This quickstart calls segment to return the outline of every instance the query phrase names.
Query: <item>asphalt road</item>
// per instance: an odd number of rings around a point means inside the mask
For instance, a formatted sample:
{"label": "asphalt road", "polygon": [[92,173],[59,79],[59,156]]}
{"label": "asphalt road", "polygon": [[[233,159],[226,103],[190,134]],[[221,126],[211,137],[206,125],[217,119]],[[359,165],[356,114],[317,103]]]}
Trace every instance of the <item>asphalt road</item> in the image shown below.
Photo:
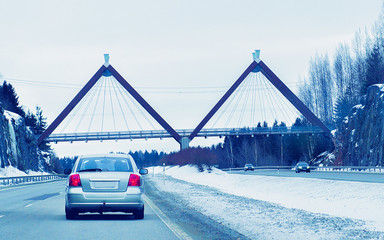
{"label": "asphalt road", "polygon": [[66,220],[64,212],[64,197],[65,181],[56,181],[47,183],[35,184],[4,188],[0,188],[0,239],[72,239],[154,239],[179,239],[170,229],[146,203],[145,208],[145,218],[142,220],[135,220],[131,214],[120,214],[112,213],[103,215],[95,214],[88,214],[82,215],[76,220]]}
{"label": "asphalt road", "polygon": [[295,171],[291,170],[257,170],[251,171],[237,170],[232,172],[232,174],[236,174],[259,175],[275,176],[286,177],[292,177],[313,178],[333,180],[354,181],[365,182],[384,183],[384,174],[380,173],[372,173],[350,172],[332,172],[316,171],[312,171],[309,173],[303,172],[299,173],[295,173]]}

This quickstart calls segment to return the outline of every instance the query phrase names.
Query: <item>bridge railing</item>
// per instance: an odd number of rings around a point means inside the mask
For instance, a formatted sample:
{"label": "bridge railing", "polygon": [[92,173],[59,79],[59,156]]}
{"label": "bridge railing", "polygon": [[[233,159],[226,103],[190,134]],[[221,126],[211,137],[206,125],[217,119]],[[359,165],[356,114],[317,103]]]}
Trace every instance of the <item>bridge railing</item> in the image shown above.
{"label": "bridge railing", "polygon": [[[71,133],[66,133],[52,134],[44,140],[50,142],[73,141],[87,141],[110,140],[129,139],[168,138],[172,137],[166,130],[143,130],[141,131],[130,131],[108,132]],[[301,127],[292,126],[290,127],[265,127],[243,128],[226,128],[202,129],[197,135],[197,137],[218,137],[229,136],[252,135],[262,135],[285,134],[306,134],[323,133],[322,129],[316,126],[299,126]],[[178,134],[183,137],[188,137],[195,129],[176,129]]]}
{"label": "bridge railing", "polygon": [[27,183],[38,182],[49,181],[61,179],[65,178],[67,176],[63,175],[52,174],[50,175],[37,175],[27,176],[7,177],[0,177],[0,186],[4,185],[5,186],[10,185],[14,185]]}

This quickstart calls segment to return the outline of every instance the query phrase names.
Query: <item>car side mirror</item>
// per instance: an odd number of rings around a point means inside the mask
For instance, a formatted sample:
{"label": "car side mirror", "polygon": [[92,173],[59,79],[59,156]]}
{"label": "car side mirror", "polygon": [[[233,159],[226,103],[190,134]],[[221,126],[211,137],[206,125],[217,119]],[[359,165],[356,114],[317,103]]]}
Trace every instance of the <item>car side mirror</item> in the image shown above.
{"label": "car side mirror", "polygon": [[148,169],[142,168],[139,170],[139,172],[141,175],[145,175],[148,174]]}
{"label": "car side mirror", "polygon": [[70,169],[64,169],[64,174],[67,175],[71,174],[72,170]]}

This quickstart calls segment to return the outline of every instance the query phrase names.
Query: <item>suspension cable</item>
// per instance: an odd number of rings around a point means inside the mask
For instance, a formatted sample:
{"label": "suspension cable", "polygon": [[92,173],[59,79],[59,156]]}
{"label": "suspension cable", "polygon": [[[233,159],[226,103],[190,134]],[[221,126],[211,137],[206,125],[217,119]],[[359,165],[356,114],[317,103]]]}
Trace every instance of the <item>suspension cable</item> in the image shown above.
{"label": "suspension cable", "polygon": [[[231,112],[230,113],[229,117],[226,122],[225,124],[225,128],[227,127],[231,120],[238,106],[240,101],[242,98],[242,94],[238,94],[238,97],[234,107],[233,107]],[[238,91],[240,92],[238,93],[243,92],[244,84],[244,80],[239,87]]]}
{"label": "suspension cable", "polygon": [[122,98],[127,106],[131,114],[134,118],[140,129],[143,130],[143,129],[140,123],[136,117],[136,116],[133,111],[129,103],[126,98],[127,94],[122,94],[121,89],[122,88],[118,88],[119,93],[121,94]]}
{"label": "suspension cable", "polygon": [[101,82],[99,78],[100,84],[99,83],[100,87],[98,90],[98,92],[96,100],[93,111],[91,116],[91,120],[89,125],[88,128],[87,132],[90,132],[90,129],[92,125],[93,120],[95,115],[96,107],[97,107],[100,95],[100,94],[102,90],[103,81],[102,80]]}
{"label": "suspension cable", "polygon": [[117,89],[119,88],[116,81],[112,81],[113,85],[113,89],[118,102],[119,106],[121,112],[126,126],[129,132],[130,130],[126,117],[126,116],[123,109],[120,101],[120,97],[118,96],[122,96],[118,94],[116,90]]}
{"label": "suspension cable", "polygon": [[[92,90],[91,92],[88,92],[90,95],[91,96],[85,109],[82,114],[82,115],[79,120],[74,132],[77,132],[78,129],[81,123],[82,123],[87,111],[87,109],[89,109],[93,100],[96,95],[97,90],[93,89]],[[95,87],[98,86],[99,82],[97,82],[97,85],[96,83]],[[89,100],[87,99],[89,98],[85,99],[83,100],[85,101]]]}
{"label": "suspension cable", "polygon": [[251,114],[250,125],[251,127],[255,127],[255,121],[256,104],[256,100],[255,102],[256,96],[256,90],[255,79],[256,81],[254,74],[252,74],[251,77],[251,86],[252,90],[251,95]]}
{"label": "suspension cable", "polygon": [[114,131],[116,131],[115,115],[114,112],[113,103],[112,99],[111,88],[113,88],[112,85],[112,78],[110,77],[108,77],[110,90],[109,92],[111,107],[113,121]]}
{"label": "suspension cable", "polygon": [[83,104],[84,104],[91,94],[88,92],[84,98],[84,100],[79,102],[72,111],[72,113],[68,115],[69,118],[67,120],[61,130],[61,133],[63,133],[73,120],[74,118],[77,114],[81,108]]}
{"label": "suspension cable", "polygon": [[104,92],[103,100],[102,115],[101,130],[101,132],[103,132],[104,118],[105,104],[106,96],[107,82],[105,76],[104,79],[103,79],[105,83]]}
{"label": "suspension cable", "polygon": [[243,126],[241,126],[246,108],[248,104],[249,95],[251,91],[249,88],[250,86],[251,81],[249,79],[253,78],[251,77],[253,76],[249,76],[248,79],[248,81],[246,82],[244,87],[245,91],[245,98],[240,115],[238,122],[238,126],[241,128]]}
{"label": "suspension cable", "polygon": [[129,96],[131,100],[131,101],[136,108],[136,109],[140,110],[139,111],[145,119],[151,126],[153,129],[157,129],[154,125],[149,119],[146,113],[148,113],[143,111],[145,109],[140,105],[139,105],[137,101],[130,95]]}
{"label": "suspension cable", "polygon": [[261,80],[261,76],[259,75],[262,73],[257,73],[259,74],[256,74],[257,81],[259,84],[259,99],[261,106],[260,108],[262,113],[262,120],[263,118],[265,122],[266,117],[265,104],[265,100],[264,95],[262,90],[263,84]]}
{"label": "suspension cable", "polygon": [[[272,102],[275,102],[275,98],[271,95],[271,92],[267,90],[265,95],[266,95],[266,98],[268,98],[268,103],[269,101],[270,105],[274,103]],[[269,110],[270,108],[271,116],[278,116],[278,115],[274,107],[272,106],[268,107]],[[268,84],[267,81],[264,80],[263,82],[266,89],[270,89],[267,84]],[[275,120],[276,122],[276,119]]]}
{"label": "suspension cable", "polygon": [[227,100],[223,106],[222,111],[221,109],[220,113],[212,125],[212,127],[213,129],[215,125],[216,127],[217,122],[222,119],[222,117],[227,111],[232,104],[233,100],[236,98],[239,93],[239,91],[235,91],[231,96],[231,97],[227,99]]}

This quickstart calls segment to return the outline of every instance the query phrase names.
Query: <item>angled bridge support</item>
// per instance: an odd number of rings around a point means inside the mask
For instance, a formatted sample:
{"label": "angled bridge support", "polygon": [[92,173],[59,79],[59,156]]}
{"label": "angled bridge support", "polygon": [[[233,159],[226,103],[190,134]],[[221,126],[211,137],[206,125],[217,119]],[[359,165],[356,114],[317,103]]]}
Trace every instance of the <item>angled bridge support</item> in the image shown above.
{"label": "angled bridge support", "polygon": [[105,62],[95,74],[79,92],[73,99],[64,109],[52,123],[39,137],[37,141],[39,145],[52,133],[65,118],[83,98],[88,92],[102,76],[113,76],[131,95],[170,135],[178,142],[180,143],[181,137],[143,98],[109,63],[109,55],[105,53]]}
{"label": "angled bridge support", "polygon": [[297,110],[314,125],[319,127],[323,130],[326,135],[331,135],[329,128],[317,118],[307,106],[283,83],[270,69],[259,57],[260,51],[256,49],[256,51],[253,55],[254,60],[236,81],[218,102],[192,132],[188,138],[192,141],[207,123],[231,95],[251,72],[260,72],[279,90],[288,101],[290,101]]}

